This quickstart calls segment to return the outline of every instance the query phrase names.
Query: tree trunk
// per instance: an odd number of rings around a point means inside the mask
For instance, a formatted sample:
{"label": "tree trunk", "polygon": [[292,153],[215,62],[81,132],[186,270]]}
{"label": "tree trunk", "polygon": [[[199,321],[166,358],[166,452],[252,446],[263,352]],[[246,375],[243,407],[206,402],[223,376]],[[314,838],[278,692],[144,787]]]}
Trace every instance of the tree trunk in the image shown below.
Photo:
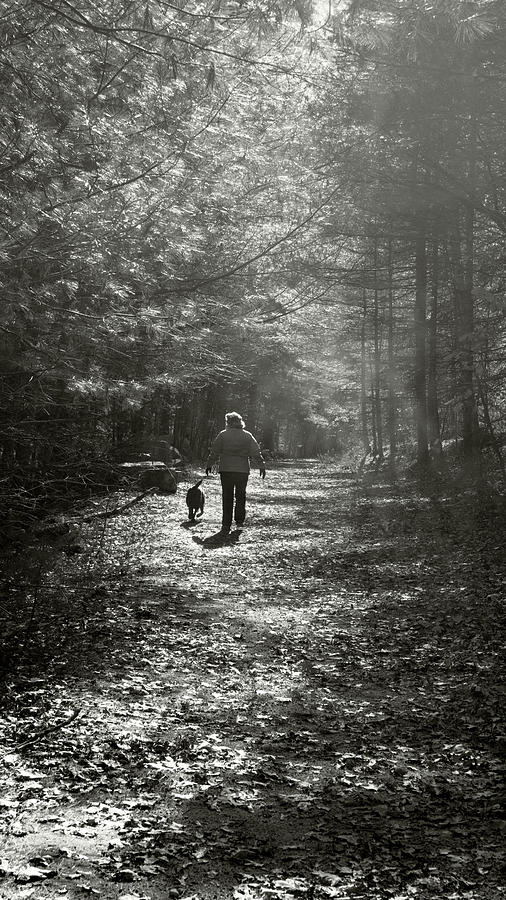
{"label": "tree trunk", "polygon": [[381,360],[380,337],[379,302],[378,277],[378,252],[377,239],[375,239],[374,250],[374,385],[373,389],[374,393],[377,452],[379,459],[383,460],[382,408],[381,407]]}
{"label": "tree trunk", "polygon": [[395,474],[396,462],[397,440],[397,413],[395,383],[394,344],[393,282],[392,251],[392,244],[389,240],[388,251],[388,428],[389,440],[390,468],[392,475]]}
{"label": "tree trunk", "polygon": [[477,380],[478,391],[481,398],[485,425],[487,429],[491,446],[493,451],[497,458],[502,476],[503,483],[506,483],[506,470],[503,456],[499,441],[497,439],[490,415],[487,396],[482,384],[478,377]]}
{"label": "tree trunk", "polygon": [[370,360],[370,366],[371,370],[370,377],[371,384],[370,388],[371,392],[370,398],[371,404],[371,421],[372,443],[372,453],[375,458],[378,456],[378,437],[376,413],[377,410],[376,405],[376,400],[374,388],[374,374],[372,360]]}
{"label": "tree trunk", "polygon": [[[462,355],[461,374],[462,378],[463,450],[465,463],[471,470],[475,468],[479,451],[479,433],[475,385],[474,346],[474,301],[473,297],[474,279],[474,261],[475,217],[474,208],[469,205],[464,209],[464,247],[465,257],[463,270],[464,284],[460,298],[462,331],[461,332],[461,349]],[[469,142],[469,162],[468,173],[469,193],[475,200],[476,188],[476,169],[478,130],[477,118],[478,110],[478,97],[476,77],[474,72],[469,82],[469,88],[471,92],[471,108]]]}
{"label": "tree trunk", "polygon": [[474,321],[473,285],[474,277],[474,211],[469,209],[466,213],[465,236],[465,244],[466,258],[464,270],[465,275],[463,288],[460,293],[461,347],[461,361],[462,409],[463,418],[462,429],[464,459],[469,463],[474,464],[477,447],[478,426],[474,378],[474,352],[473,343]]}
{"label": "tree trunk", "polygon": [[[462,448],[465,464],[472,470],[475,466],[478,447],[478,425],[474,379],[474,353],[473,349],[474,309],[472,290],[473,278],[473,246],[474,215],[470,210],[465,213],[465,233],[463,241],[459,232],[458,227],[450,243],[453,274],[454,300],[455,341],[457,364],[457,386],[462,412]],[[463,259],[462,243],[465,249],[465,259]]]}
{"label": "tree trunk", "polygon": [[417,463],[424,468],[428,462],[427,400],[426,393],[426,318],[427,296],[427,266],[425,232],[421,231],[418,236],[416,244],[416,283],[414,324],[415,336],[415,354],[414,383],[416,418],[417,448]]}
{"label": "tree trunk", "polygon": [[258,398],[258,384],[256,382],[249,384],[246,414],[246,427],[256,435],[258,425],[259,400]]}
{"label": "tree trunk", "polygon": [[367,377],[366,354],[366,329],[367,301],[366,290],[363,288],[363,303],[361,327],[361,388],[360,399],[361,421],[361,429],[363,449],[365,454],[369,454],[371,449],[369,440],[367,408]]}
{"label": "tree trunk", "polygon": [[432,246],[432,277],[430,301],[430,314],[428,334],[427,408],[428,426],[428,434],[431,448],[434,453],[439,453],[441,446],[441,439],[439,413],[437,375],[437,327],[439,292],[439,247],[436,239]]}

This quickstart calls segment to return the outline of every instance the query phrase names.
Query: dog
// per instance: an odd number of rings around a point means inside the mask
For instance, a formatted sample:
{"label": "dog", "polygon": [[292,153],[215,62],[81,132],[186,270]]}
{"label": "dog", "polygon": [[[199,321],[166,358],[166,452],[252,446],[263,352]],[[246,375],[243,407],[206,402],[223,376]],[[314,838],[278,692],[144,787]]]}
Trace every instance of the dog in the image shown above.
{"label": "dog", "polygon": [[204,513],[205,498],[204,493],[199,486],[202,484],[203,478],[199,482],[187,491],[186,499],[186,503],[188,507],[188,517],[191,522],[195,521],[196,513],[199,517]]}

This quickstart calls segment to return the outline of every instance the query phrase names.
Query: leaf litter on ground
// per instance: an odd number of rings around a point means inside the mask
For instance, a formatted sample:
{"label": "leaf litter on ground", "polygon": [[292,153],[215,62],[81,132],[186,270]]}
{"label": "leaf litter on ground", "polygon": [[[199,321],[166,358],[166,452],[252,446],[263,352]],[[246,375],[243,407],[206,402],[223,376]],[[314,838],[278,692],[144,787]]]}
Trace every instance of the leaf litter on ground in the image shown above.
{"label": "leaf litter on ground", "polygon": [[[500,800],[503,697],[498,688],[498,668],[503,647],[500,631],[503,578],[498,541],[471,520],[455,532],[435,528],[430,498],[409,497],[409,507],[385,485],[372,486],[364,499],[351,481],[337,483],[325,465],[311,462],[272,470],[265,485],[251,484],[250,526],[234,545],[209,548],[180,527],[185,514],[181,498],[154,496],[107,524],[99,560],[71,560],[50,578],[55,588],[64,583],[80,628],[66,630],[46,677],[32,674],[11,687],[11,701],[1,722],[7,752],[0,767],[5,835],[0,873],[5,899],[20,896],[16,872],[40,871],[39,889],[74,896],[95,892],[107,897],[284,898],[448,897],[487,900],[501,896]],[[218,517],[219,488],[209,481],[207,515]],[[57,732],[50,729],[71,710],[81,710],[80,718]],[[216,530],[217,522],[203,520],[195,529],[201,536]],[[49,732],[32,744],[25,743],[44,728]]]}

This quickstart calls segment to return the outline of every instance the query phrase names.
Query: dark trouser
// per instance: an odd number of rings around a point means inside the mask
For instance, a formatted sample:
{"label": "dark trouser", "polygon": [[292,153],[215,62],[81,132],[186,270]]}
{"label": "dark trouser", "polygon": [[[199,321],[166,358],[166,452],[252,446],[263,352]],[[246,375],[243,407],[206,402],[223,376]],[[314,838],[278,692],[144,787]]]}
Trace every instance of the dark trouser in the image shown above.
{"label": "dark trouser", "polygon": [[237,525],[243,524],[245,517],[246,489],[249,473],[228,471],[229,472],[220,472],[222,488],[222,529],[228,529],[231,527],[234,508],[234,497],[235,499],[235,521]]}

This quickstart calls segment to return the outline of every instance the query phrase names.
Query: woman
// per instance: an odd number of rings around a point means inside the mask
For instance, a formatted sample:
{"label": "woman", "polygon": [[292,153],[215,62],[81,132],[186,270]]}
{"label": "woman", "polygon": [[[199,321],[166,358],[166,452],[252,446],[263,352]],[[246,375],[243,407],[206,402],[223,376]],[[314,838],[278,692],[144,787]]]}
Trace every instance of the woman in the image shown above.
{"label": "woman", "polygon": [[206,475],[210,474],[212,465],[219,461],[219,469],[222,487],[222,504],[223,512],[221,534],[229,534],[233,516],[236,524],[239,528],[245,522],[246,489],[250,468],[250,460],[258,465],[261,477],[266,478],[265,462],[257,442],[251,433],[245,430],[245,424],[241,416],[236,412],[230,412],[225,415],[226,428],[218,434],[212,445],[206,465]]}

